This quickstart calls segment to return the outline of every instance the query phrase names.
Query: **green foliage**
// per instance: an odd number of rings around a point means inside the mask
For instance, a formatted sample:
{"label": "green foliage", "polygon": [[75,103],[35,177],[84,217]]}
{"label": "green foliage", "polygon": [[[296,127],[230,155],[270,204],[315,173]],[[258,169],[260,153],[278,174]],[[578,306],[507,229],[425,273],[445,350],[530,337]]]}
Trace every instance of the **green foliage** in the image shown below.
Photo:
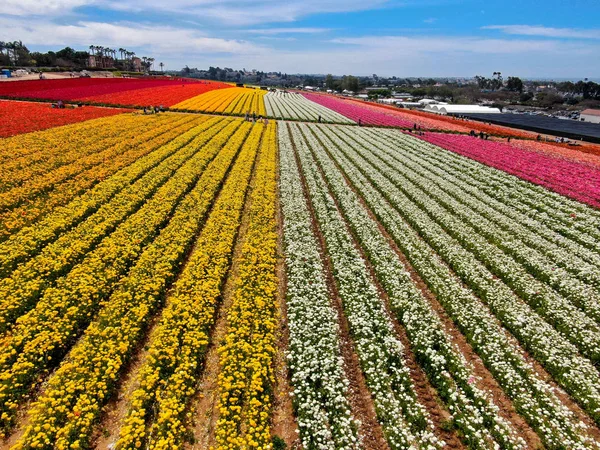
{"label": "green foliage", "polygon": [[285,450],[287,446],[284,440],[278,436],[273,436],[272,440],[273,450]]}

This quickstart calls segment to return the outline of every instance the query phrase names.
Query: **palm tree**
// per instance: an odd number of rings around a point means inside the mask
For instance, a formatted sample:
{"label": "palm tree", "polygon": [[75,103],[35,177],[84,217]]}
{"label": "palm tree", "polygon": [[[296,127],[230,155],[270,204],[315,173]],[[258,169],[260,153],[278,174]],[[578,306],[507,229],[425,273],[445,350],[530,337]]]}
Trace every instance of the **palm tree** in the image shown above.
{"label": "palm tree", "polygon": [[96,47],[97,46],[91,45],[89,47],[91,55],[95,55],[95,51]]}
{"label": "palm tree", "polygon": [[121,60],[123,59],[123,55],[126,50],[123,48],[119,48],[118,50],[120,54],[120,58]]}
{"label": "palm tree", "polygon": [[161,69],[161,72],[164,72],[164,63],[162,62],[161,61],[159,65]]}
{"label": "palm tree", "polygon": [[135,52],[131,51],[133,52],[129,52],[130,62],[130,67],[132,71],[134,69],[133,64],[133,60],[136,55]]}
{"label": "palm tree", "polygon": [[153,68],[153,64],[155,60],[155,58],[150,57],[149,59],[148,57],[148,62],[150,66],[151,70]]}

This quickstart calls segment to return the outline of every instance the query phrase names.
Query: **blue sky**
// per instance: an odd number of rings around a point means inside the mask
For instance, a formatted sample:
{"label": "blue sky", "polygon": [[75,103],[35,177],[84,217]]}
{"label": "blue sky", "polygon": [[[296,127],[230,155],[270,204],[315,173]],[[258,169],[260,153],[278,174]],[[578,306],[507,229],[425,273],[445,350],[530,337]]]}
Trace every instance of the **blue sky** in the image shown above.
{"label": "blue sky", "polygon": [[501,71],[505,76],[569,78],[600,78],[600,2],[596,0],[465,0],[303,0],[251,0],[3,0],[0,5],[0,40],[21,40],[32,50],[58,49],[68,45],[81,50],[87,48],[90,44],[129,49],[141,56],[153,56],[169,69],[179,69],[184,66],[206,68],[210,65],[293,73],[369,74],[407,76],[471,76]]}

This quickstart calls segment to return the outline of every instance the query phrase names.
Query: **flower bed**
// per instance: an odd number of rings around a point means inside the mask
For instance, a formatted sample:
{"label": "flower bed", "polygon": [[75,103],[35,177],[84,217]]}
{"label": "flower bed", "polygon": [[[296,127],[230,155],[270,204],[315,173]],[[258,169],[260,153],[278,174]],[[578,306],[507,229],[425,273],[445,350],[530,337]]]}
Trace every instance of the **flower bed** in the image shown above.
{"label": "flower bed", "polygon": [[53,109],[47,104],[11,101],[0,101],[0,137],[8,137],[29,132],[42,130],[59,126],[122,113],[127,111],[123,109],[90,107],[78,108]]}
{"label": "flower bed", "polygon": [[15,98],[25,98],[69,101],[82,99],[87,97],[161,86],[179,86],[183,84],[197,84],[188,80],[176,81],[165,79],[136,79],[114,78],[78,78],[74,79],[52,80],[20,81],[0,84],[0,96]]}
{"label": "flower bed", "polygon": [[410,128],[414,123],[399,118],[392,115],[383,113],[371,108],[367,108],[330,96],[316,94],[302,93],[307,99],[333,110],[357,122],[361,121],[363,124],[384,126]]}
{"label": "flower bed", "polygon": [[540,142],[528,140],[513,140],[510,145],[526,150],[530,150],[557,157],[563,158],[567,160],[588,164],[598,168],[600,168],[600,147],[596,147],[595,150],[593,145],[585,146],[587,148],[581,148],[584,146],[579,146],[574,148],[563,145]]}
{"label": "flower bed", "polygon": [[99,95],[92,95],[79,100],[99,103],[116,104],[120,105],[141,106],[158,105],[171,106],[198,95],[217,89],[229,88],[232,86],[225,83],[204,81],[196,83],[186,83],[167,86],[160,86],[110,93]]}
{"label": "flower bed", "polygon": [[545,187],[561,194],[596,207],[600,207],[600,172],[583,164],[523,149],[492,141],[486,141],[468,136],[431,133],[422,138],[433,144],[517,176],[528,181]]}

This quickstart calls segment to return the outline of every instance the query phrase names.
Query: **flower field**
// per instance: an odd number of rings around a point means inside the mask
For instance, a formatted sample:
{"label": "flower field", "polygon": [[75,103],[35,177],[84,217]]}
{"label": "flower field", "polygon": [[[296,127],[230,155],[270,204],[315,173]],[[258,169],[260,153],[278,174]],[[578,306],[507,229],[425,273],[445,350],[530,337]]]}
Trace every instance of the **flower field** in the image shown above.
{"label": "flower field", "polygon": [[186,99],[214,89],[219,89],[231,87],[229,84],[209,81],[202,81],[159,79],[96,78],[77,78],[73,79],[21,81],[0,84],[0,97],[49,100],[77,101],[129,106],[145,106],[162,104],[168,106],[182,101]]}
{"label": "flower field", "polygon": [[429,133],[424,138],[428,142],[512,174],[526,180],[546,187],[554,191],[593,206],[600,207],[600,172],[595,168],[591,168],[581,163],[538,152],[534,152],[497,142],[478,139],[470,136]]}
{"label": "flower field", "polygon": [[332,110],[345,116],[355,122],[359,122],[369,125],[396,127],[409,128],[413,127],[414,121],[410,121],[400,118],[395,115],[386,113],[376,108],[368,108],[355,102],[351,102],[331,96],[327,95],[308,93],[301,94],[309,100]]}
{"label": "flower field", "polygon": [[43,130],[55,127],[118,114],[126,110],[110,108],[97,108],[93,107],[54,109],[47,103],[41,103],[0,100],[0,137],[8,137],[28,132]]}
{"label": "flower field", "polygon": [[[101,82],[89,98],[171,104],[180,111],[146,115],[116,109],[80,108],[104,115],[71,123],[45,122],[49,106],[34,119],[19,119],[21,101],[2,112],[16,135],[0,137],[0,449],[276,449],[385,450],[600,449],[600,165],[593,154],[533,141],[499,142],[455,134],[458,130],[415,136],[393,127],[413,128],[403,117],[332,97],[292,94],[194,83],[105,92]],[[252,122],[237,116],[250,114],[288,117],[289,121]]]}
{"label": "flower field", "polygon": [[267,91],[248,88],[238,88],[236,87],[223,90],[217,90],[203,94],[173,105],[173,109],[211,113],[242,116],[247,113],[265,117],[267,114],[263,97],[264,97]]}
{"label": "flower field", "polygon": [[137,89],[83,97],[78,99],[85,102],[135,106],[155,106],[159,105],[172,106],[185,100],[216,89],[223,89],[232,87],[229,84],[216,82],[205,82],[194,83],[173,83],[170,85]]}
{"label": "flower field", "polygon": [[277,91],[267,93],[264,98],[267,113],[269,117],[310,121],[317,122],[320,116],[322,122],[335,123],[353,123],[352,120],[330,109],[308,100],[302,95],[297,93]]}

